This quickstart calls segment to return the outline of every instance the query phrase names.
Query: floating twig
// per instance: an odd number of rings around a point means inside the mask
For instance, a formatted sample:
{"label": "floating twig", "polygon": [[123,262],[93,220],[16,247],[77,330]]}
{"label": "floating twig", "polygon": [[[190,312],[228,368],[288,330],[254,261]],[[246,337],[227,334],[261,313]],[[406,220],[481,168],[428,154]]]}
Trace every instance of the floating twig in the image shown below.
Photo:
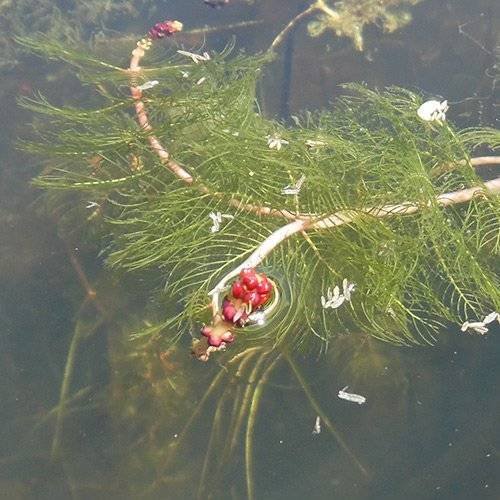
{"label": "floating twig", "polygon": [[349,386],[345,386],[343,389],[339,390],[338,395],[339,398],[345,400],[359,404],[363,404],[366,403],[366,398],[363,396],[353,393],[346,392],[347,387]]}

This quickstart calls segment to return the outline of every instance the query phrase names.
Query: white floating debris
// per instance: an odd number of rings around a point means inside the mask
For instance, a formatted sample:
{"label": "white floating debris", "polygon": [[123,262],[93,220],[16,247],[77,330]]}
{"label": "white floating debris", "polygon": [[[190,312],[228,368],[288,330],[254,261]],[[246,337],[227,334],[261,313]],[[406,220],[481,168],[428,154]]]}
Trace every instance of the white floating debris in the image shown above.
{"label": "white floating debris", "polygon": [[196,83],[196,85],[201,85],[204,81],[205,83],[206,77],[201,77]]}
{"label": "white floating debris", "polygon": [[266,320],[266,316],[264,312],[265,311],[259,310],[261,311],[256,311],[252,313],[248,316],[248,318],[251,322],[261,326],[265,324]]}
{"label": "white floating debris", "polygon": [[159,84],[159,81],[157,80],[150,80],[152,81],[148,81],[141,85],[137,86],[137,90],[138,89],[142,91],[150,89],[154,87]]}
{"label": "white floating debris", "polygon": [[440,102],[436,100],[430,100],[423,103],[417,110],[417,114],[422,120],[430,122],[434,121],[441,122],[446,120],[446,113],[449,108],[447,100]]}
{"label": "white floating debris", "polygon": [[213,213],[215,212],[210,212],[208,216],[212,221],[212,226],[210,230],[213,233],[217,232],[220,230],[220,226],[223,218],[229,219],[233,219],[235,217],[234,216],[227,214],[221,214],[221,212]]}
{"label": "white floating debris", "polygon": [[496,320],[500,323],[500,314],[496,312],[491,312],[483,319],[483,323],[486,324],[488,324]]}
{"label": "white floating debris", "polygon": [[351,297],[351,293],[355,290],[355,284],[353,283],[347,282],[349,281],[345,278],[344,277],[343,284],[343,296],[344,294],[346,300],[350,302]]}
{"label": "white floating debris", "polygon": [[305,143],[307,147],[311,149],[320,148],[326,146],[327,144],[326,142],[317,140],[306,140]]}
{"label": "white floating debris", "polygon": [[461,328],[461,332],[465,332],[470,329],[482,335],[488,332],[488,329],[483,322],[478,321],[474,322],[465,321],[462,325]]}
{"label": "white floating debris", "polygon": [[177,50],[177,54],[178,53],[187,57],[188,57],[196,64],[210,60],[211,58],[207,51],[202,54],[202,55],[182,50]]}
{"label": "white floating debris", "polygon": [[288,185],[284,187],[281,191],[282,194],[287,195],[298,195],[306,178],[303,174],[296,183],[292,185]]}
{"label": "white floating debris", "polygon": [[474,322],[469,324],[469,328],[482,335],[488,332],[489,331],[487,327],[481,322]]}
{"label": "white floating debris", "polygon": [[350,282],[344,277],[342,284],[343,288],[343,292],[341,295],[339,286],[335,286],[332,293],[331,287],[327,289],[326,299],[324,296],[321,296],[321,301],[322,307],[326,309],[329,308],[335,309],[339,307],[346,301],[350,301],[351,295],[355,288],[355,284]]}
{"label": "white floating debris", "polygon": [[210,212],[208,217],[212,220],[213,224],[211,228],[211,232],[214,233],[219,231],[220,229],[220,225],[222,222],[222,217],[220,212],[214,213],[215,212]]}
{"label": "white floating debris", "polygon": [[461,331],[465,332],[468,330],[472,330],[477,333],[483,335],[490,330],[485,326],[491,323],[496,320],[500,323],[500,314],[496,312],[492,312],[484,317],[483,321],[465,321],[461,326]]}
{"label": "white floating debris", "polygon": [[280,138],[279,136],[275,135],[271,136],[270,135],[266,136],[268,147],[271,149],[275,149],[278,151],[283,147],[281,146],[285,145],[289,144],[289,142],[285,140]]}
{"label": "white floating debris", "polygon": [[312,434],[317,435],[321,433],[321,420],[320,416],[317,416],[315,422],[312,432]]}
{"label": "white floating debris", "polygon": [[346,392],[346,389],[349,387],[347,386],[343,388],[343,389],[339,391],[338,396],[341,400],[342,399],[359,404],[363,404],[366,403],[366,398],[363,396],[353,393]]}
{"label": "white floating debris", "polygon": [[321,296],[321,304],[324,309],[330,308],[335,309],[339,307],[344,303],[345,299],[344,295],[340,294],[340,290],[338,286],[335,286],[332,293],[331,287],[327,289],[327,297]]}
{"label": "white floating debris", "polygon": [[100,204],[94,201],[88,201],[86,207],[84,207],[88,209],[92,208],[96,208],[100,207]]}

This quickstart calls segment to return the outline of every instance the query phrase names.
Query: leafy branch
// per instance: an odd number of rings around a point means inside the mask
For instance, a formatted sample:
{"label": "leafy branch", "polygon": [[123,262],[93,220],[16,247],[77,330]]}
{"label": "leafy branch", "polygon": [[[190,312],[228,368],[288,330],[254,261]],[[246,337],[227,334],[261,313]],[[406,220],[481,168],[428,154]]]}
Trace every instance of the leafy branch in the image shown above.
{"label": "leafy branch", "polygon": [[[255,90],[261,66],[269,61],[290,28],[286,27],[262,56],[173,53],[167,60],[147,70],[140,65],[145,54],[160,49],[151,36],[139,41],[127,69],[116,71],[77,56],[85,81],[107,89],[98,96],[105,104],[95,109],[56,108],[42,98],[24,104],[52,118],[54,129],[40,130],[41,142],[26,144],[33,151],[50,153],[55,162],[35,182],[45,188],[77,192],[86,203],[95,196],[109,231],[108,264],[130,271],[153,271],[163,282],[157,293],[167,303],[168,317],[144,333],[176,330],[174,338],[191,329],[192,322],[216,321],[220,314],[221,296],[242,268],[260,266],[279,287],[279,304],[262,327],[250,327],[243,332],[250,341],[326,348],[332,335],[356,327],[365,328],[377,338],[400,344],[434,342],[443,324],[461,322],[499,308],[498,276],[494,261],[498,248],[500,178],[484,182],[476,171],[483,166],[499,164],[499,156],[472,158],[469,152],[481,144],[498,145],[498,130],[477,128],[457,132],[450,123],[424,123],[416,114],[423,99],[407,90],[395,88],[375,92],[359,85],[345,86],[349,94],[337,102],[334,111],[305,116],[291,129],[263,116],[255,110]],[[335,288],[345,280],[356,285],[351,298],[333,309]],[[119,88],[124,80],[129,81],[133,114],[129,114]],[[27,43],[43,53],[44,41]],[[51,58],[58,54],[57,44],[48,47]],[[68,59],[68,48],[61,47],[61,59]],[[104,85],[102,70],[108,74]]]}

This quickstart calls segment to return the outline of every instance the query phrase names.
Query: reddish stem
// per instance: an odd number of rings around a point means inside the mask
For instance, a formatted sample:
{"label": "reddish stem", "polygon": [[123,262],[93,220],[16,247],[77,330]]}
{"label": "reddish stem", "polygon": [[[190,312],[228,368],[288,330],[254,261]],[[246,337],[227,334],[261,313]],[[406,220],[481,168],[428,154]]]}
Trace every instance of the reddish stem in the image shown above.
{"label": "reddish stem", "polygon": [[[135,109],[138,122],[142,129],[148,132],[148,140],[152,148],[166,167],[180,179],[190,185],[195,184],[200,191],[215,197],[220,197],[220,194],[211,192],[208,187],[197,181],[181,166],[170,158],[170,154],[153,133],[153,128],[150,124],[145,105],[142,99],[142,90],[138,87],[132,85],[130,88],[131,94],[135,102]],[[301,220],[307,223],[312,223],[319,218],[324,221],[325,216],[320,214],[302,213],[295,213],[285,209],[279,209],[246,203],[236,198],[229,199],[229,205],[239,210],[243,210],[261,216],[278,216],[293,221]],[[129,71],[133,73],[139,73],[141,70],[140,62],[145,54],[145,49],[139,44],[133,51],[129,67]],[[470,164],[475,167],[487,165],[500,164],[500,157],[479,157],[470,159]],[[335,216],[327,216],[327,218]]]}

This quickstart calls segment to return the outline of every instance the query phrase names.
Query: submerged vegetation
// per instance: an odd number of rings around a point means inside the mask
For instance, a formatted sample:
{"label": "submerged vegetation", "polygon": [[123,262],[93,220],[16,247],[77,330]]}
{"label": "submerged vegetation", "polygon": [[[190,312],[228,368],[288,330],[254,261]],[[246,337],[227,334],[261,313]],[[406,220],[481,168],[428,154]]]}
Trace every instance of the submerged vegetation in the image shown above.
{"label": "submerged vegetation", "polygon": [[[499,164],[500,131],[492,128],[459,129],[447,119],[448,104],[403,88],[372,89],[358,83],[343,85],[344,94],[330,109],[293,116],[294,127],[271,118],[259,109],[260,84],[290,30],[308,14],[319,13],[328,2],[317,0],[278,34],[268,51],[254,55],[240,53],[231,46],[218,53],[207,47],[192,53],[174,44],[180,22],[158,22],[134,48],[128,68],[122,60],[103,60],[71,45],[43,36],[19,39],[25,48],[71,65],[87,94],[86,103],[55,105],[42,95],[22,99],[22,105],[35,113],[34,138],[23,142],[21,147],[47,160],[34,185],[43,189],[45,204],[71,239],[97,239],[108,267],[100,284],[90,282],[70,247],[68,253],[87,295],[76,317],[58,403],[47,418],[54,419],[51,459],[62,461],[72,491],[87,491],[71,481],[77,475],[65,464],[69,417],[91,390],[74,376],[78,350],[105,327],[116,333],[108,336],[110,382],[104,397],[93,404],[107,405],[114,434],[123,439],[113,487],[126,497],[150,496],[175,490],[179,498],[237,498],[244,486],[248,499],[257,496],[254,478],[266,469],[255,457],[262,449],[255,440],[258,418],[267,422],[259,430],[267,448],[283,448],[282,436],[302,450],[302,438],[279,416],[288,411],[299,419],[316,419],[313,434],[330,433],[339,452],[334,454],[338,474],[369,485],[373,466],[353,450],[365,448],[365,436],[353,447],[325,407],[337,396],[329,374],[306,375],[296,351],[325,353],[323,367],[334,360],[336,375],[348,373],[351,381],[372,379],[374,371],[393,370],[382,385],[395,396],[389,423],[402,418],[409,376],[397,362],[391,365],[383,351],[390,345],[435,344],[448,328],[484,333],[500,309],[498,262],[500,247],[500,180],[482,175],[484,167]],[[250,293],[259,284],[265,301],[254,310],[238,301],[238,286]],[[235,344],[207,346],[199,331],[224,333],[226,328]],[[207,360],[210,349],[220,351],[208,365],[192,361],[187,353],[194,338],[197,356]],[[256,318],[246,323],[226,313],[235,305]],[[261,405],[264,387],[286,397]],[[117,304],[110,305],[100,287],[116,286]],[[323,475],[300,462],[298,477]],[[341,390],[344,399],[365,404],[366,397]],[[98,319],[88,317],[88,304],[96,306]],[[360,27],[382,15],[380,10]]]}
{"label": "submerged vegetation", "polygon": [[[76,67],[80,79],[97,90],[94,108],[56,107],[42,98],[23,101],[25,106],[46,116],[37,142],[23,145],[31,151],[51,155],[49,166],[35,183],[54,192],[75,192],[74,204],[89,205],[95,209],[89,225],[103,224],[107,234],[107,262],[113,267],[135,272],[154,271],[167,305],[165,320],[137,335],[159,333],[167,340],[195,331],[219,312],[218,298],[241,268],[259,266],[276,281],[281,304],[265,324],[249,328],[244,337],[273,345],[327,347],[332,337],[358,327],[383,340],[399,344],[434,343],[443,326],[478,320],[499,308],[498,277],[495,265],[500,247],[498,181],[483,182],[478,172],[481,166],[498,160],[471,159],[474,148],[485,143],[494,150],[500,143],[500,133],[493,129],[459,130],[436,114],[425,121],[417,112],[424,101],[421,96],[399,87],[376,91],[357,84],[345,85],[345,93],[332,110],[302,115],[293,129],[262,115],[256,106],[256,88],[264,64],[272,59],[273,51],[255,56],[232,54],[229,49],[220,54],[196,54],[170,49],[166,56],[160,43],[145,39],[139,43],[128,71],[90,57],[48,39],[23,40],[35,50],[65,60]],[[343,283],[350,288],[348,300],[337,303]],[[132,84],[132,98],[123,95],[124,84]],[[138,66],[147,50],[149,66]]]}
{"label": "submerged vegetation", "polygon": [[0,60],[0,69],[4,70],[18,65],[20,56],[18,49],[13,39],[13,35],[20,36],[26,36],[35,32],[42,32],[54,38],[62,41],[73,40],[86,40],[93,38],[105,37],[104,33],[111,33],[113,29],[125,19],[138,18],[154,3],[149,0],[140,0],[133,2],[126,0],[115,0],[111,2],[104,2],[100,0],[87,0],[83,2],[65,1],[41,1],[34,3],[27,0],[5,0],[0,3],[0,27],[3,34],[0,38],[1,55]]}
{"label": "submerged vegetation", "polygon": [[308,23],[308,30],[311,36],[319,36],[329,29],[339,36],[346,36],[352,39],[356,49],[363,50],[364,46],[363,30],[366,25],[373,23],[379,24],[385,32],[390,33],[399,29],[411,21],[411,14],[407,7],[418,3],[422,0],[366,0],[335,2],[331,8],[325,0],[318,0],[314,4],[319,12],[318,18]]}

